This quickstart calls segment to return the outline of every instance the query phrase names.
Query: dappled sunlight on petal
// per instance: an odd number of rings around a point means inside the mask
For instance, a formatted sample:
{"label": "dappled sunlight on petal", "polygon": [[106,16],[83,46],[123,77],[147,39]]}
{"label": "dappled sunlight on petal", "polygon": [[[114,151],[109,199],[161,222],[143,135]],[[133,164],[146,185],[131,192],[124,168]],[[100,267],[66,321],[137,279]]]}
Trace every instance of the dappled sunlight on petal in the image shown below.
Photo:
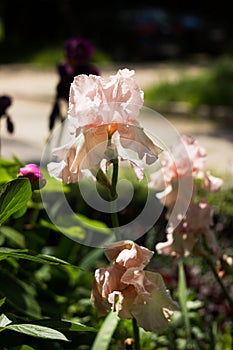
{"label": "dappled sunlight on petal", "polygon": [[105,244],[105,254],[109,261],[114,261],[118,264],[123,266],[127,268],[134,267],[141,269],[145,267],[148,264],[154,253],[148,249],[144,247],[138,245],[134,242],[129,240],[119,241],[112,243]]}
{"label": "dappled sunlight on petal", "polygon": [[147,271],[145,272],[146,278],[151,282],[151,287],[150,302],[143,304],[139,304],[133,305],[132,310],[133,315],[137,321],[138,325],[147,331],[158,332],[164,331],[168,326],[172,316],[175,310],[179,310],[179,307],[177,303],[173,301],[168,290],[167,290],[162,278],[159,274]]}

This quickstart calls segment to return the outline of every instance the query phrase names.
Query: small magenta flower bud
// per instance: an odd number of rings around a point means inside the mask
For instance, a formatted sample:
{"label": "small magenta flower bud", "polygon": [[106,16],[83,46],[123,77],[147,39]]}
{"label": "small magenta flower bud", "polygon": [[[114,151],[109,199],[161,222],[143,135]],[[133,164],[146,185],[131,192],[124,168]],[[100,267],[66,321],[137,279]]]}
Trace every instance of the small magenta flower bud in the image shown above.
{"label": "small magenta flower bud", "polygon": [[32,190],[36,190],[40,189],[44,187],[46,183],[46,179],[45,179],[43,174],[40,170],[39,167],[35,164],[28,164],[23,167],[19,169],[19,176],[25,177],[29,179],[32,187]]}

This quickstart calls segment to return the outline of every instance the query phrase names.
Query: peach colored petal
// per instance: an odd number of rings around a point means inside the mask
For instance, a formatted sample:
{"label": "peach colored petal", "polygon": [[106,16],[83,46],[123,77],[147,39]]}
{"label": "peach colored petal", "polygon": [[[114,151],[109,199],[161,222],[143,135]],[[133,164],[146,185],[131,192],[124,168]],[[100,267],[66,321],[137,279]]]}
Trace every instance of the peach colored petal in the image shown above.
{"label": "peach colored petal", "polygon": [[[128,160],[133,168],[138,179],[142,180],[144,168],[142,160],[148,164],[151,164],[156,161],[161,150],[161,148],[155,145],[140,126],[136,118],[144,101],[144,94],[133,78],[135,71],[124,68],[105,80],[102,76],[81,74],[75,77],[71,85],[70,92],[67,125],[71,140],[68,144],[54,151],[63,162],[56,167],[54,164],[48,167],[52,171],[51,176],[55,176],[66,183],[79,181],[87,170],[95,176],[100,166],[101,161],[106,158],[106,150],[109,139],[117,152],[117,156],[122,160]],[[124,151],[127,149],[136,153],[135,157],[131,156]],[[114,144],[114,136],[119,135],[118,144]]]}
{"label": "peach colored petal", "polygon": [[143,178],[144,174],[144,170],[145,164],[142,160],[138,159],[136,153],[133,157],[132,153],[128,152],[128,150],[123,148],[120,141],[120,136],[118,131],[116,131],[113,136],[112,138],[112,142],[116,148],[119,159],[123,161],[128,161],[131,166],[133,169],[138,180],[141,181]]}
{"label": "peach colored petal", "polygon": [[77,157],[72,164],[71,171],[75,171],[75,166],[77,167],[82,161],[81,168],[85,169],[89,169],[94,171],[99,169],[100,163],[105,156],[105,153],[108,141],[107,125],[102,125],[102,126],[95,128],[84,129],[84,137],[85,139],[83,147],[80,152],[81,156],[77,155]]}
{"label": "peach colored petal", "polygon": [[178,143],[173,145],[170,150],[163,153],[163,157],[162,162],[164,168],[164,172],[166,177],[166,181],[169,182],[173,179],[185,176],[195,176],[201,171],[203,171],[206,160],[206,153],[204,149],[200,147],[197,141],[193,138],[189,136],[182,135]]}
{"label": "peach colored petal", "polygon": [[122,290],[119,297],[118,312],[118,316],[121,318],[130,318],[135,317],[139,326],[143,328],[147,331],[161,331],[167,328],[174,311],[179,309],[178,304],[173,300],[168,292],[161,276],[157,273],[139,270],[131,268],[126,271],[121,280],[126,284],[128,284],[128,287]]}
{"label": "peach colored petal", "polygon": [[210,229],[213,223],[213,208],[209,205],[204,197],[200,202],[192,202],[189,207],[184,218],[180,222],[177,227],[173,230],[171,225],[170,231],[167,235],[167,241],[158,243],[156,247],[157,252],[161,254],[177,256],[185,256],[191,254],[194,247],[200,235],[205,235],[207,240],[208,244],[212,251],[219,251],[218,245],[213,236]]}
{"label": "peach colored petal", "polygon": [[137,293],[134,287],[130,285],[129,286],[122,290],[119,296],[118,305],[118,312],[117,310],[118,316],[122,319],[132,319],[133,317],[131,311],[133,303],[134,304]]}
{"label": "peach colored petal", "polygon": [[145,331],[160,332],[165,330],[169,325],[172,316],[175,310],[179,310],[178,304],[172,299],[168,290],[167,290],[163,280],[160,274],[147,271],[145,273],[146,277],[150,282],[153,287],[151,294],[150,301],[145,304],[141,304],[137,303],[132,305],[132,314],[135,318],[139,327],[142,327]]}
{"label": "peach colored petal", "polygon": [[[168,189],[167,191],[167,188],[164,176],[164,172],[162,168],[160,168],[154,172],[150,174],[150,178],[149,187],[155,189],[157,192],[158,193],[157,197],[159,198],[163,198],[165,194],[163,196],[163,192],[168,193],[170,192],[171,188],[170,184],[170,190]],[[161,193],[161,197],[159,194],[159,193]]]}
{"label": "peach colored petal", "polygon": [[54,162],[50,162],[47,167],[50,175],[51,176],[60,181],[62,181],[62,177],[61,175],[63,170],[66,166],[66,162],[64,160],[58,163]]}
{"label": "peach colored petal", "polygon": [[214,176],[210,174],[210,171],[206,171],[203,175],[203,180],[202,187],[205,191],[210,192],[215,192],[219,191],[223,183],[223,181],[221,178],[215,177]]}
{"label": "peach colored petal", "polygon": [[108,140],[107,125],[103,125],[97,128],[92,128],[84,129],[84,133],[79,134],[72,142],[64,146],[54,150],[53,154],[64,158],[64,160],[56,166],[54,162],[52,164],[48,164],[48,168],[50,175],[66,183],[76,182],[80,180],[83,176],[82,170],[88,169],[95,174],[100,167],[100,163],[105,156],[106,149]]}
{"label": "peach colored petal", "polygon": [[[142,144],[142,137],[138,140],[131,139],[131,137],[137,137],[138,133],[132,134],[134,127],[115,123],[111,124],[103,124],[99,126],[88,125],[84,127],[76,138],[73,134],[71,138],[73,141],[64,146],[54,150],[54,154],[61,158],[63,158],[66,164],[62,164],[63,172],[59,177],[66,183],[77,181],[81,179],[82,175],[81,170],[88,169],[94,174],[98,171],[102,160],[108,157],[107,148],[109,136],[111,134],[112,143],[116,148],[119,159],[129,161],[134,170],[139,181],[143,178],[145,162],[136,157],[142,157],[144,151],[146,155],[145,154],[146,159],[150,159],[148,163],[157,160],[157,156],[161,149],[153,144],[148,138],[145,138],[143,142],[147,142],[147,145]],[[124,149],[120,143],[122,140],[126,148],[130,149],[136,152],[135,158]],[[118,131],[123,132],[123,139]],[[126,135],[128,131],[130,135]],[[125,141],[127,136],[127,143]],[[56,178],[58,177],[56,172]],[[111,151],[110,154],[112,156]]]}
{"label": "peach colored petal", "polygon": [[[114,264],[106,268],[96,270],[91,299],[97,308],[99,316],[106,315],[108,311],[112,310],[117,312],[118,316],[123,319],[130,319],[134,316],[137,321],[138,325],[148,331],[155,331],[159,332],[167,328],[174,311],[179,309],[177,303],[173,300],[168,292],[161,276],[157,273],[142,270],[146,261],[150,260],[152,252],[143,247],[139,246],[132,241],[128,240],[105,244],[105,253],[108,259],[114,261]],[[144,252],[149,254],[145,260],[140,254]],[[131,265],[135,265],[135,261],[139,262],[139,267],[131,267]]]}
{"label": "peach colored petal", "polygon": [[111,309],[111,305],[108,301],[108,299],[102,297],[102,289],[100,284],[99,277],[98,275],[100,271],[98,270],[96,270],[94,279],[93,286],[90,299],[94,304],[97,309],[98,315],[101,316],[105,316]]}
{"label": "peach colored petal", "polygon": [[104,248],[105,254],[109,261],[114,261],[119,264],[127,268],[132,267],[136,267],[139,269],[143,269],[149,262],[154,253],[148,249],[144,247],[138,245],[134,242],[129,240],[124,240],[120,241],[106,244]]}
{"label": "peach colored petal", "polygon": [[[156,245],[156,250],[157,248],[158,253],[168,255],[179,257],[187,256],[190,255],[196,242],[197,242],[197,238],[194,232],[189,232],[188,234],[181,231],[180,233],[179,228],[178,226],[171,235],[171,233],[167,234],[168,241],[164,243],[160,243]],[[182,227],[183,223],[181,223]]]}
{"label": "peach colored petal", "polygon": [[213,209],[207,202],[205,198],[202,198],[199,202],[195,203],[191,203],[191,204],[188,209],[185,220],[186,221],[186,225],[185,232],[189,232],[202,233],[209,231],[210,226],[213,224]]}
{"label": "peach colored petal", "polygon": [[[112,138],[112,142],[114,145],[117,151],[117,153],[119,157],[122,161],[128,161],[133,169],[138,180],[140,181],[143,179],[144,175],[145,161],[140,159],[139,158],[140,154],[137,153],[137,152],[141,153],[143,151],[138,148],[140,148],[138,142],[134,140],[132,140],[127,144],[125,144],[125,148],[123,147],[121,143],[122,139],[118,131],[116,131],[113,136]],[[157,160],[157,156],[154,156],[154,161]],[[133,146],[134,142],[138,146],[136,147]],[[132,149],[135,153],[136,154],[131,153]]]}
{"label": "peach colored petal", "polygon": [[146,274],[144,270],[140,270],[135,268],[130,268],[126,270],[126,271],[122,276],[121,281],[125,284],[134,286],[135,290],[137,294],[135,299],[135,303],[140,303],[144,304],[149,302],[150,298],[150,291],[153,290],[153,286],[154,287],[146,277]]}
{"label": "peach colored petal", "polygon": [[113,305],[113,299],[114,301],[113,294],[127,287],[124,283],[121,282],[121,278],[125,271],[125,268],[119,265],[115,264],[105,268],[97,269],[95,272],[93,287],[91,295],[91,300],[95,305],[98,311],[99,315],[105,315],[110,309],[114,309],[116,305]]}
{"label": "peach colored petal", "polygon": [[122,147],[130,149],[137,153],[140,159],[146,158],[145,159],[146,164],[152,164],[158,159],[158,155],[163,151],[159,146],[155,145],[152,141],[146,134],[142,128],[138,126],[127,124],[120,124],[118,127],[118,133],[119,131]]}

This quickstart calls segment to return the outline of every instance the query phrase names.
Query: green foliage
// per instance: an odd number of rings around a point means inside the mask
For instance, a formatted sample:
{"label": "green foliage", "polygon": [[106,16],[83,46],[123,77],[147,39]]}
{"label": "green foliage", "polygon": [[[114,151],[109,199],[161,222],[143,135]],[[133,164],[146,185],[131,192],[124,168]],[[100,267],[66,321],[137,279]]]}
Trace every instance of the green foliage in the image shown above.
{"label": "green foliage", "polygon": [[13,213],[16,218],[24,214],[26,210],[27,204],[32,195],[30,181],[25,178],[20,178],[10,181],[4,185],[1,186],[0,191],[0,225],[6,221]]}
{"label": "green foliage", "polygon": [[118,324],[120,319],[117,317],[115,312],[110,312],[105,319],[96,337],[92,347],[92,350],[97,350],[101,349],[104,350],[108,350],[110,344],[112,340],[112,337]]}
{"label": "green foliage", "polygon": [[208,196],[208,201],[215,209],[215,214],[221,215],[230,220],[232,220],[233,214],[233,192],[232,188],[227,190],[221,190],[220,192],[216,193],[209,193]]}
{"label": "green foliage", "polygon": [[3,313],[0,317],[0,332],[1,332],[5,330],[9,330],[29,335],[30,336],[41,338],[50,339],[63,340],[68,341],[68,340],[63,334],[56,330],[52,329],[51,328],[37,325],[29,324],[21,324],[11,325],[11,322]]}
{"label": "green foliage", "polygon": [[[23,349],[33,349],[42,347],[46,349],[66,349],[64,342],[73,343],[66,348],[77,349],[80,343],[90,343],[94,337],[96,330],[91,321],[86,315],[86,309],[90,308],[90,318],[94,310],[90,302],[90,292],[92,280],[90,271],[94,262],[92,258],[88,259],[89,252],[93,253],[91,249],[82,247],[65,238],[59,231],[54,231],[47,225],[43,225],[39,222],[50,222],[41,203],[39,190],[32,193],[30,182],[26,179],[17,177],[18,170],[22,165],[18,160],[8,161],[1,159],[0,166],[0,173],[4,175],[1,179],[0,208],[1,225],[0,230],[0,279],[5,282],[0,283],[0,305],[2,313],[0,320],[0,344],[9,350],[19,346]],[[79,332],[82,336],[82,340],[71,334]],[[83,266],[79,268],[78,263],[82,264],[82,258],[85,258]],[[76,282],[84,283],[82,289]],[[16,338],[11,336],[15,332],[19,334]],[[85,333],[93,333],[93,336],[85,336]],[[89,221],[84,225],[90,225]]]}
{"label": "green foliage", "polygon": [[193,107],[196,107],[203,104],[211,106],[217,106],[221,105],[228,106],[232,106],[233,96],[233,62],[231,57],[221,57],[205,71],[196,76],[189,76],[187,75],[174,82],[167,82],[169,81],[162,82],[155,86],[146,90],[145,91],[145,100],[146,104],[153,108],[154,107],[165,104],[169,102],[185,102],[189,104]]}
{"label": "green foliage", "polygon": [[[45,68],[54,68],[57,64],[65,59],[64,52],[64,40],[55,40],[51,45],[51,42],[47,43],[43,42],[44,43],[31,42],[31,45],[26,45],[20,42],[16,42],[8,43],[1,39],[4,39],[4,29],[0,18],[0,48],[2,54],[0,58],[0,64],[17,63],[28,64],[36,67]],[[107,64],[112,62],[111,55],[97,46],[95,52],[92,58],[92,62],[95,64]]]}
{"label": "green foliage", "polygon": [[62,47],[47,47],[32,53],[28,60],[30,64],[35,65],[41,67],[56,67],[57,64],[65,59],[64,56],[62,45],[60,46]]}
{"label": "green foliage", "polygon": [[[36,66],[41,67],[56,67],[57,64],[65,60],[63,49],[63,45],[62,44],[58,47],[59,46],[53,47],[49,47],[41,48],[39,51],[33,52],[27,57],[27,61],[24,63],[29,63]],[[97,49],[92,59],[93,64],[100,64],[98,63],[104,64],[109,63],[111,62],[111,58],[106,54],[102,51],[98,50]]]}
{"label": "green foliage", "polygon": [[[37,349],[52,350],[122,350],[125,338],[132,337],[132,320],[119,320],[115,312],[110,312],[106,318],[97,316],[97,312],[90,299],[95,268],[106,266],[107,262],[102,248],[91,248],[67,237],[75,233],[86,235],[87,233],[109,235],[107,216],[99,214],[82,201],[77,185],[61,186],[51,179],[43,189],[55,197],[62,190],[76,214],[70,220],[70,226],[64,230],[64,226],[58,227],[50,220],[43,205],[40,191],[32,191],[27,180],[18,178],[17,173],[22,164],[18,159],[8,160],[0,159],[1,188],[0,215],[1,221],[0,238],[0,343],[6,350],[33,350]],[[222,293],[216,294],[217,288],[210,280],[206,264],[200,259],[184,259],[183,265],[177,266],[172,258],[157,256],[151,263],[151,269],[160,272],[164,276],[168,289],[181,306],[181,310],[175,312],[168,329],[160,335],[140,330],[141,348],[148,350],[164,349],[171,350],[193,350],[232,349],[232,325],[229,314],[223,309]],[[215,208],[219,208],[216,220],[226,225],[224,218],[228,218],[227,225],[233,222],[232,191],[221,191],[209,195],[208,199]],[[135,192],[132,199],[133,210],[127,209],[119,215],[121,223],[125,223],[140,211],[149,193],[144,179],[140,184],[135,180]],[[155,242],[166,221],[153,228],[141,241],[148,243],[153,251]],[[119,179],[129,179],[133,182],[131,169],[124,168],[120,170]],[[198,269],[198,285],[193,285],[191,279],[196,277],[189,272],[193,267]],[[209,300],[200,290],[209,288],[211,295],[212,306],[207,311]],[[51,203],[53,211],[61,214],[61,223],[65,214],[60,212],[58,203],[54,199]],[[87,180],[85,194],[91,197],[93,189]],[[231,285],[232,279],[223,281]],[[225,231],[229,233],[228,226]]]}

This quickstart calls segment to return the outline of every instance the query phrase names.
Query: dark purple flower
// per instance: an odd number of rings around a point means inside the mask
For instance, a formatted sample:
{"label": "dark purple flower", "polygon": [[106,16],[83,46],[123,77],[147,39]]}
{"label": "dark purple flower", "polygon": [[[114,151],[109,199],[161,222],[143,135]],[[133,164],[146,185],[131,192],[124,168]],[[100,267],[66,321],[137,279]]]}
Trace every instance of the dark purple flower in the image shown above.
{"label": "dark purple flower", "polygon": [[65,62],[58,63],[57,68],[57,72],[59,76],[59,81],[56,87],[56,96],[54,104],[51,112],[49,116],[49,130],[51,131],[55,125],[56,119],[63,119],[58,101],[60,99],[65,100],[68,104],[69,98],[70,88],[75,76],[82,74],[91,75],[100,75],[100,72],[98,68],[89,61],[94,53],[94,47],[90,41],[84,38],[78,36],[69,38],[64,42],[65,58]]}
{"label": "dark purple flower", "polygon": [[90,41],[86,39],[79,36],[75,37],[72,37],[67,39],[64,44],[64,48],[66,53],[67,58],[74,59],[85,60],[89,60],[92,56],[94,53],[94,47]]}
{"label": "dark purple flower", "polygon": [[10,97],[6,95],[2,95],[1,97],[0,95],[0,117],[4,115],[5,113],[6,115],[6,109],[12,104],[12,100],[11,97]]}
{"label": "dark purple flower", "polygon": [[46,178],[45,180],[43,173],[40,171],[39,167],[35,164],[28,164],[23,167],[19,169],[19,176],[21,176],[25,177],[29,179],[33,190],[37,190],[45,186],[46,182]]}

